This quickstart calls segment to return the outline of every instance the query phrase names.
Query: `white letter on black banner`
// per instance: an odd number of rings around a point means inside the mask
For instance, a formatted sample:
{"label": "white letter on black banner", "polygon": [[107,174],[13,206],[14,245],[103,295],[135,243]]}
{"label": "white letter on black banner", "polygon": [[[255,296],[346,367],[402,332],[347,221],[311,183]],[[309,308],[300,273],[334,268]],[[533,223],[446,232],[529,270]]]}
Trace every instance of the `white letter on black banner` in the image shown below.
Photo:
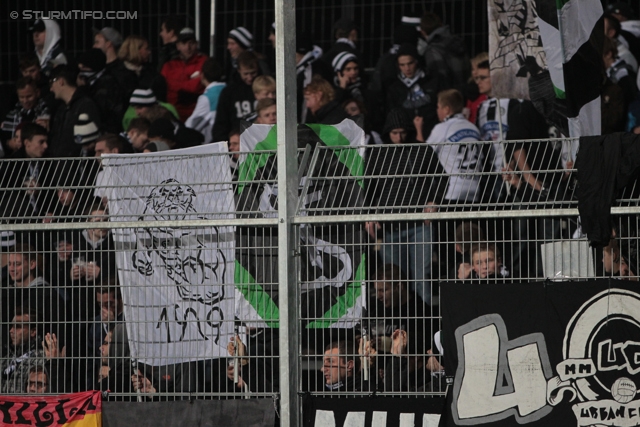
{"label": "white letter on black banner", "polygon": [[547,405],[546,396],[547,380],[552,377],[552,371],[547,352],[544,336],[540,333],[531,334],[509,341],[505,324],[499,315],[493,314],[480,317],[458,328],[455,333],[458,352],[458,366],[454,382],[452,412],[457,425],[474,425],[487,423],[515,416],[518,423],[526,423],[541,419],[553,409]]}

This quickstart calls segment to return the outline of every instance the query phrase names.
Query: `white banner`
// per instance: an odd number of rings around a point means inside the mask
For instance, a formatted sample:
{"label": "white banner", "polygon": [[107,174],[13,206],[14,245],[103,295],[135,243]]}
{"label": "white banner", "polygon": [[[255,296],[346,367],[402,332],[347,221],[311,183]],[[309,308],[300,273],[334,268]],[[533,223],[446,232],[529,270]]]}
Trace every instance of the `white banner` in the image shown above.
{"label": "white banner", "polygon": [[187,221],[234,218],[234,206],[229,159],[226,142],[185,149],[140,155],[119,155],[103,157],[103,165],[111,218],[116,221],[184,221],[184,225],[114,229],[114,237],[119,278],[125,307],[125,316],[132,357],[140,362],[155,366],[227,356],[226,346],[233,333],[235,240],[233,227],[190,227]]}
{"label": "white banner", "polygon": [[544,50],[540,41],[540,35],[536,15],[536,2],[532,0],[488,0],[489,29],[489,57],[492,86],[492,96],[498,98],[523,99],[530,99],[528,80],[530,74],[537,74],[538,68],[546,68],[546,59]]}

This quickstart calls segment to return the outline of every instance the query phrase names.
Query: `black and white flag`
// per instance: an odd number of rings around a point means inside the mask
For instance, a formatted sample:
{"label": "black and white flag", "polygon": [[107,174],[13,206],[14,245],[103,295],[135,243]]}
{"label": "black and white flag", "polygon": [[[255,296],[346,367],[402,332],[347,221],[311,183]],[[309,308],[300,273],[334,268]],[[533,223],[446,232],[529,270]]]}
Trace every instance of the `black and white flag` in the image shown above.
{"label": "black and white flag", "polygon": [[[139,221],[140,227],[114,230],[118,275],[123,297],[132,357],[140,362],[155,366],[226,356],[226,346],[233,331],[234,296],[233,283],[235,244],[233,227],[193,226],[188,221],[234,218],[234,206],[226,142],[181,150],[167,151],[159,154],[107,156],[103,161],[108,190],[109,210],[113,221]],[[153,225],[145,226],[144,221],[155,221]],[[173,221],[167,226],[160,222]]]}

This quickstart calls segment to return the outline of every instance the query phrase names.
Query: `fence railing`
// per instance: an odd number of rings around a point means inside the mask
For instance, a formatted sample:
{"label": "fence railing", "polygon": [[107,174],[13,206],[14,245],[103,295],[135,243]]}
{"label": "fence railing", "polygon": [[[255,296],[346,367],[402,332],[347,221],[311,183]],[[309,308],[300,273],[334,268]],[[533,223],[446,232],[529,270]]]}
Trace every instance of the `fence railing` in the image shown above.
{"label": "fence railing", "polygon": [[[218,397],[239,398],[277,396],[280,388],[278,329],[279,321],[278,238],[277,224],[278,194],[275,152],[241,153],[238,180],[234,180],[229,154],[186,156],[111,156],[105,159],[53,159],[0,161],[0,220],[2,267],[0,342],[2,346],[0,393],[59,393],[96,388],[110,391],[110,400],[146,400]],[[299,347],[294,368],[300,373],[299,391],[344,396],[376,393],[443,395],[447,368],[440,339],[439,289],[452,282],[497,283],[521,286],[537,280],[581,280],[594,277],[638,277],[637,243],[638,213],[635,184],[623,192],[614,210],[614,238],[606,248],[593,251],[581,234],[575,197],[575,172],[566,156],[571,140],[478,142],[463,149],[442,143],[431,150],[426,145],[304,148],[299,151],[299,200],[294,222],[297,293],[295,302]],[[510,163],[498,163],[489,155],[498,148],[510,158],[524,149],[529,166],[524,172]],[[175,178],[187,169],[195,170],[197,179],[186,181]],[[141,184],[133,187],[123,174],[138,173]],[[154,182],[149,171],[161,172],[162,182]],[[196,171],[223,177],[212,181]],[[448,163],[459,169],[447,174]]]}

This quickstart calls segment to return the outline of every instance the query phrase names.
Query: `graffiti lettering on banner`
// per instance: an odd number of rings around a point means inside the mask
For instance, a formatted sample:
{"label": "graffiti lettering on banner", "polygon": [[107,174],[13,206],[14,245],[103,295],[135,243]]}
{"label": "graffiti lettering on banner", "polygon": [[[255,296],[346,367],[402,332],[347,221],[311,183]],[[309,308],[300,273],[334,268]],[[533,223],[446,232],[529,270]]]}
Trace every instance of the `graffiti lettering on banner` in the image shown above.
{"label": "graffiti lettering on banner", "polygon": [[[640,425],[640,401],[637,390],[640,379],[640,294],[624,287],[627,282],[619,281],[619,287],[608,289],[610,283],[596,281],[588,284],[582,283],[580,293],[570,294],[575,284],[556,284],[551,288],[545,288],[543,284],[530,284],[526,287],[501,285],[483,287],[483,293],[488,299],[478,298],[477,290],[466,293],[461,289],[444,291],[443,302],[445,369],[454,374],[454,381],[447,397],[446,425],[506,425],[515,420],[518,424],[544,425],[611,426],[628,427]],[[471,312],[493,311],[497,306],[490,299],[504,302],[505,298],[512,302],[495,311],[470,319],[464,319],[462,307],[471,308]]]}

